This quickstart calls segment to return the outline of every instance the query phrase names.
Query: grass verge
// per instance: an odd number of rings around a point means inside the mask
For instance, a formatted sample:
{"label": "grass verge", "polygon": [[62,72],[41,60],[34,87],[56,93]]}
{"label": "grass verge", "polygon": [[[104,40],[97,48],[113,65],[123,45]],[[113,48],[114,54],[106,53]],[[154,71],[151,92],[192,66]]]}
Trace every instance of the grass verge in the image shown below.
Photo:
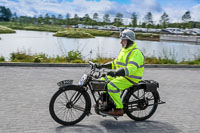
{"label": "grass verge", "polygon": [[[10,58],[9,62],[22,62],[41,63],[85,63],[89,62],[83,59],[80,51],[74,51],[72,50],[71,52],[70,50],[66,56],[58,56],[51,57],[46,54],[42,53],[38,54],[32,54],[25,51],[20,51],[14,52],[10,54]],[[150,57],[146,57],[145,62],[145,64],[175,64],[196,65],[200,65],[200,58],[198,58],[192,61],[187,61],[177,62],[177,61],[173,59]],[[103,64],[115,60],[112,58],[97,57],[96,59],[89,59],[93,62]],[[6,62],[5,59],[5,57],[1,56],[0,57],[0,62]]]}
{"label": "grass verge", "polygon": [[10,33],[14,33],[16,32],[12,29],[5,26],[1,26],[0,24],[0,34]]}

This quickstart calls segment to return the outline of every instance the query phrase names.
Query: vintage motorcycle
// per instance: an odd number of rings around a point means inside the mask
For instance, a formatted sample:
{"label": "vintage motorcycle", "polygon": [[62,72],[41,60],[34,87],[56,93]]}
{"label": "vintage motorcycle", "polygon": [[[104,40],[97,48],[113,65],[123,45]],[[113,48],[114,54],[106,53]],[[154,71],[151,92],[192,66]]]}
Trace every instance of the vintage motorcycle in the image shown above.
{"label": "vintage motorcycle", "polygon": [[[93,97],[95,103],[94,108],[96,114],[103,116],[110,116],[107,112],[115,108],[115,106],[107,91],[107,85],[110,81],[104,81],[99,79],[100,77],[105,76],[105,71],[101,71],[96,68],[96,63],[90,62],[91,69],[90,69],[89,73],[83,75],[78,85],[73,85],[73,80],[64,80],[57,83],[59,87],[58,91],[53,95],[50,101],[49,108],[50,114],[55,121],[63,125],[73,125],[81,121],[87,115],[88,117],[91,113],[91,106],[92,102],[90,97]],[[124,112],[132,119],[136,121],[142,121],[147,119],[151,117],[155,112],[157,108],[158,104],[162,104],[166,102],[161,101],[159,94],[157,89],[159,86],[158,82],[151,80],[143,80],[135,85],[121,92],[121,96],[122,102],[124,106]],[[116,120],[119,116],[113,116]]]}

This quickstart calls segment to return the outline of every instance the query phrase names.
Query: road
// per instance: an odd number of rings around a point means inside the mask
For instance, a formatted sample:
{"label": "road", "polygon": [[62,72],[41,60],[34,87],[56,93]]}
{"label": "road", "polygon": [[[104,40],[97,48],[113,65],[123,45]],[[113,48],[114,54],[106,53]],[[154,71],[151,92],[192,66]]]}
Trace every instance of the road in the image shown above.
{"label": "road", "polygon": [[66,132],[74,133],[86,132],[97,133],[122,133],[126,132],[151,133],[195,133],[200,132],[200,69],[190,68],[191,69],[159,68],[145,68],[144,75],[144,79],[152,79],[158,81],[160,84],[159,92],[162,99],[168,103],[159,106],[155,114],[148,120],[144,122],[137,122],[133,121],[126,116],[119,118],[117,121],[111,117],[104,118],[93,113],[90,117],[86,117],[83,121],[74,126],[65,127],[58,124],[51,118],[48,109],[49,102],[52,95],[57,91],[57,87],[56,83],[61,80],[68,79],[74,79],[76,84],[86,68],[82,67],[78,68],[68,67],[64,68],[54,67],[0,67],[0,133],[68,133]]}

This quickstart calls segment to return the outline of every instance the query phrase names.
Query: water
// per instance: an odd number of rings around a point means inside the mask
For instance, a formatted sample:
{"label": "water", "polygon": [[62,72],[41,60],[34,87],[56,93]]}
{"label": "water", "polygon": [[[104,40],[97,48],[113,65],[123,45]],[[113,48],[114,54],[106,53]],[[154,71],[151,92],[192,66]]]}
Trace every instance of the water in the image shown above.
{"label": "water", "polygon": [[[0,34],[0,56],[6,57],[6,60],[9,60],[10,54],[11,52],[15,52],[18,50],[24,50],[28,52],[33,54],[38,53],[45,53],[50,56],[63,55],[67,55],[67,52],[71,50],[77,50],[81,51],[83,56],[86,59],[91,58],[95,58],[98,56],[115,58],[119,53],[121,48],[120,39],[116,38],[108,37],[98,37],[90,39],[77,39],[58,37],[52,37],[53,33],[49,32],[25,31],[21,30],[17,30],[16,34]],[[145,56],[152,57],[150,56],[160,57],[175,58],[179,62],[183,60],[192,60],[196,57],[200,57],[200,45],[193,44],[184,42],[172,42],[162,41],[164,42],[147,41],[135,40],[139,48],[143,52]]]}

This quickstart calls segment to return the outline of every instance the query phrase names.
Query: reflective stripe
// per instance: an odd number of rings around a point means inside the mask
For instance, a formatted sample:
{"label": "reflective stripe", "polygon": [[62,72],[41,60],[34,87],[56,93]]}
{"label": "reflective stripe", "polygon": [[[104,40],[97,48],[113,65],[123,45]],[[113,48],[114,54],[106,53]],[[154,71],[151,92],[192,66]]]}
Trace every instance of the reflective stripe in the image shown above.
{"label": "reflective stripe", "polygon": [[143,51],[140,51],[142,54],[144,58],[145,61],[145,57],[143,53],[141,52]]}
{"label": "reflective stripe", "polygon": [[111,82],[109,84],[113,86],[113,87],[117,89],[118,90],[112,90],[108,89],[108,92],[115,93],[119,93],[120,91],[121,90],[117,87]]}
{"label": "reflective stripe", "polygon": [[139,67],[140,68],[144,67],[144,66],[144,64]]}
{"label": "reflective stripe", "polygon": [[105,75],[105,80],[108,81],[109,81],[107,77]]}
{"label": "reflective stripe", "polygon": [[125,67],[125,70],[126,76],[129,76],[129,72],[127,67]]}
{"label": "reflective stripe", "polygon": [[133,81],[125,77],[123,77],[133,84],[138,84]]}
{"label": "reflective stripe", "polygon": [[129,64],[133,64],[134,65],[138,68],[139,68],[139,66],[136,62],[132,61],[129,61]]}
{"label": "reflective stripe", "polygon": [[128,76],[128,77],[136,79],[141,79],[143,78],[139,76],[135,76],[132,75]]}
{"label": "reflective stripe", "polygon": [[138,49],[136,48],[135,48],[131,51],[129,52],[126,58],[126,64],[128,64],[128,59],[133,50]]}
{"label": "reflective stripe", "polygon": [[127,65],[121,62],[116,61],[118,62],[115,63],[122,66],[126,66]]}
{"label": "reflective stripe", "polygon": [[114,61],[113,62],[114,69],[116,69],[116,67]]}

